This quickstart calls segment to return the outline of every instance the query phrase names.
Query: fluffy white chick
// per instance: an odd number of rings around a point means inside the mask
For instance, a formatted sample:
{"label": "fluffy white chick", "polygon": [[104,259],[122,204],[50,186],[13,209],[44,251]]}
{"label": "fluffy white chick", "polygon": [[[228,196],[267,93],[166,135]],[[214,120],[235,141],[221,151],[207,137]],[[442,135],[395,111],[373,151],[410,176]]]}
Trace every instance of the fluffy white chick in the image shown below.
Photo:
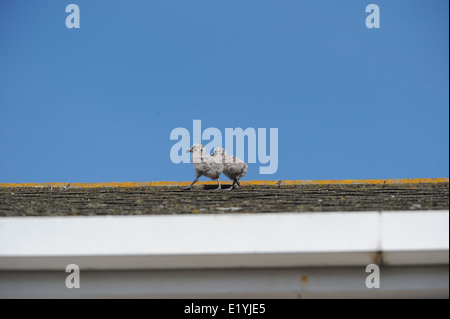
{"label": "fluffy white chick", "polygon": [[186,152],[191,153],[192,162],[194,166],[196,175],[195,179],[190,186],[185,189],[191,189],[201,176],[205,176],[218,181],[218,186],[217,190],[221,190],[220,178],[220,174],[223,172],[224,166],[223,162],[221,160],[215,159],[210,155],[205,152],[205,147],[201,144],[195,144]]}
{"label": "fluffy white chick", "polygon": [[215,161],[220,161],[224,164],[223,173],[231,180],[233,180],[233,183],[230,189],[234,189],[236,183],[240,187],[240,180],[248,171],[248,165],[240,159],[232,155],[227,154],[223,148],[216,148],[214,151],[212,156]]}

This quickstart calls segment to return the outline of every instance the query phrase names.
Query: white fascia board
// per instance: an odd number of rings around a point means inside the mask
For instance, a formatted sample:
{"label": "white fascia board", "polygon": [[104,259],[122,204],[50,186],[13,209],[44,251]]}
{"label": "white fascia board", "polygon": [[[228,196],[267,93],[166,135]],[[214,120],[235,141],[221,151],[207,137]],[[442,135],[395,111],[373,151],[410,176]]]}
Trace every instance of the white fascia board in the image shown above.
{"label": "white fascia board", "polygon": [[315,252],[368,251],[376,251],[378,247],[378,215],[371,213],[349,213],[341,214],[327,213],[303,214],[280,213],[278,214],[250,214],[151,216],[83,217],[37,217],[4,218],[0,219],[0,256],[39,256],[140,255],[221,254]]}
{"label": "white fascia board", "polygon": [[389,265],[404,265],[429,264],[433,263],[438,264],[449,264],[449,213],[438,211],[429,211],[425,212],[410,212],[406,214],[402,212],[381,213],[381,241],[380,246],[383,253],[383,263]]}
{"label": "white fascia board", "polygon": [[[0,218],[0,270],[43,270],[60,269],[70,263],[76,263],[85,269],[168,269],[262,267],[341,266],[364,265],[377,262],[380,254],[391,264],[405,263],[404,258],[396,258],[406,252],[410,254],[409,258],[420,264],[448,264],[448,211],[424,212],[384,212],[287,213],[203,215],[76,217],[36,217]],[[425,219],[428,226],[418,233],[411,231],[423,225]],[[414,243],[404,239],[414,236]],[[419,258],[426,252],[427,258]],[[396,217],[384,217],[391,214]],[[401,236],[402,241],[395,240]]]}
{"label": "white fascia board", "polygon": [[428,250],[432,249],[439,250],[449,250],[449,213],[440,211],[427,211],[425,212],[409,212],[405,214],[405,212],[387,212],[380,214],[381,218],[381,249],[388,251]]}

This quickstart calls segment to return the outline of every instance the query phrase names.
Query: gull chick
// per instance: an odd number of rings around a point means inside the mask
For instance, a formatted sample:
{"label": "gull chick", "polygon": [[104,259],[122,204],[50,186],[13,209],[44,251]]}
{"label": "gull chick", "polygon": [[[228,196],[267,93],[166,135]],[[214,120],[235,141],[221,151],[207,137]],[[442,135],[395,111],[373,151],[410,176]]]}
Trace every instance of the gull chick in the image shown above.
{"label": "gull chick", "polygon": [[205,152],[205,147],[201,144],[195,144],[186,152],[191,154],[192,162],[194,166],[196,175],[195,179],[190,186],[185,189],[191,189],[201,176],[205,176],[218,181],[218,186],[217,190],[221,190],[220,178],[220,174],[223,172],[224,166],[223,162],[219,159],[213,157]]}
{"label": "gull chick", "polygon": [[216,148],[214,151],[212,156],[215,161],[220,161],[224,164],[223,173],[229,178],[234,181],[230,189],[234,188],[236,183],[240,187],[240,183],[239,179],[243,177],[248,171],[248,165],[244,162],[238,158],[232,155],[227,154],[223,148]]}

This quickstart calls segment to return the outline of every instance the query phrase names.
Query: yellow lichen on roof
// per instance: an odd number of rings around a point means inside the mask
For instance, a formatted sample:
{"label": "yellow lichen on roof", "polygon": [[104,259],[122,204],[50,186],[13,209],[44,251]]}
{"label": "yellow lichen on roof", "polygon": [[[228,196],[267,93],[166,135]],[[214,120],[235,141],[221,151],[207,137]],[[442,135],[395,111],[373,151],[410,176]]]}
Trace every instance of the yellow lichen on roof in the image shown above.
{"label": "yellow lichen on roof", "polygon": [[[355,184],[389,185],[408,184],[437,183],[449,183],[449,178],[415,178],[413,179],[357,179],[335,180],[261,180],[241,181],[241,185],[264,185],[268,186],[275,185],[305,185],[310,184],[325,185],[342,184],[346,185]],[[111,182],[103,183],[99,182],[95,183],[22,183],[0,183],[0,187],[16,188],[19,187],[50,187],[57,188],[61,187],[82,188],[115,187],[143,187],[166,186],[188,186],[192,182],[186,181],[160,181],[156,182]],[[218,182],[212,181],[201,181],[199,185],[214,185]]]}

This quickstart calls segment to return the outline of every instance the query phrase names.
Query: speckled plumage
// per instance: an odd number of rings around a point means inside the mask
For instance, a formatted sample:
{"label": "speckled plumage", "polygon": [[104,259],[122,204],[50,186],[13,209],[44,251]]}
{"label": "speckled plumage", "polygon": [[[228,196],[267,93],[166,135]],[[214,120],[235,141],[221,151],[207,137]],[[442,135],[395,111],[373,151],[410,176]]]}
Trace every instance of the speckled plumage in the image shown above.
{"label": "speckled plumage", "polygon": [[203,145],[199,144],[196,144],[191,147],[191,149],[187,151],[192,153],[191,156],[192,162],[194,166],[196,174],[196,178],[193,182],[187,189],[190,189],[198,180],[201,176],[205,176],[210,178],[213,180],[218,180],[219,188],[220,190],[220,174],[223,172],[224,166],[223,162],[219,159],[215,158],[209,154],[205,153],[205,149]]}
{"label": "speckled plumage", "polygon": [[248,165],[240,159],[232,155],[227,154],[223,148],[216,148],[212,156],[215,161],[220,161],[224,164],[223,173],[229,178],[234,181],[232,187],[233,189],[236,182],[240,186],[239,179],[243,177],[248,171]]}

